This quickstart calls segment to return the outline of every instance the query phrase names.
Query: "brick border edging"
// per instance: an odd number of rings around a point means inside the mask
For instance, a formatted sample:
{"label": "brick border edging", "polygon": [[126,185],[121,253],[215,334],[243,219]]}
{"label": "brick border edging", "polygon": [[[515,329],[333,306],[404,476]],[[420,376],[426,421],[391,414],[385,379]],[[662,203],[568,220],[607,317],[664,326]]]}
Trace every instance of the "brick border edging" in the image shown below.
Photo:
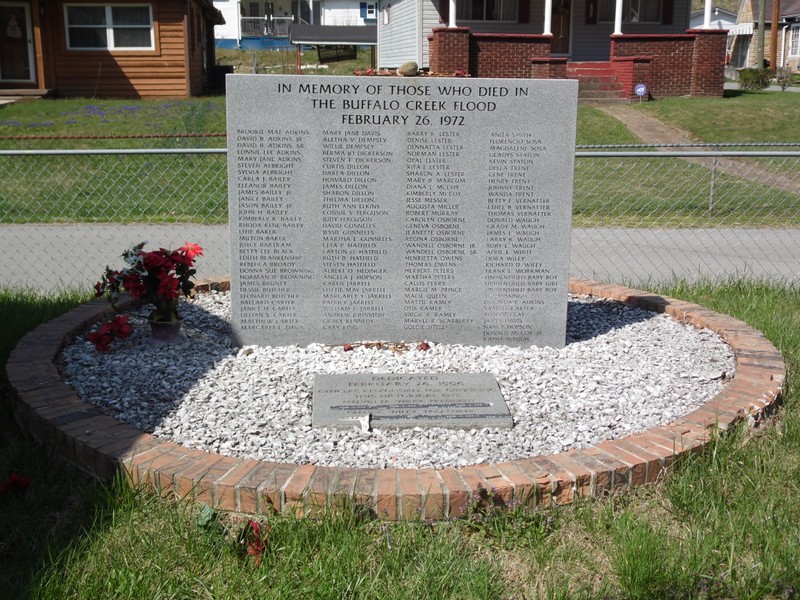
{"label": "brick border edging", "polygon": [[[473,500],[503,505],[526,503],[544,506],[569,503],[578,496],[613,494],[630,486],[653,482],[679,456],[702,449],[716,428],[724,430],[744,418],[759,417],[780,399],[786,369],[781,354],[762,334],[741,321],[694,304],[628,288],[585,280],[570,280],[570,292],[613,299],[656,312],[663,312],[681,321],[712,329],[731,345],[735,355],[736,375],[719,394],[701,407],[669,424],[585,449],[494,464],[438,469],[369,469],[318,467],[233,458],[190,449],[145,433],[106,415],[83,399],[61,379],[56,363],[60,351],[75,335],[110,313],[105,301],[84,304],[28,333],[15,348],[6,364],[13,410],[21,427],[83,469],[107,479],[122,469],[133,484],[143,483],[159,493],[198,500],[220,509],[251,513],[287,512],[315,515],[329,507],[351,503],[367,506],[385,520],[457,518]],[[229,278],[198,281],[198,290],[229,289]]]}

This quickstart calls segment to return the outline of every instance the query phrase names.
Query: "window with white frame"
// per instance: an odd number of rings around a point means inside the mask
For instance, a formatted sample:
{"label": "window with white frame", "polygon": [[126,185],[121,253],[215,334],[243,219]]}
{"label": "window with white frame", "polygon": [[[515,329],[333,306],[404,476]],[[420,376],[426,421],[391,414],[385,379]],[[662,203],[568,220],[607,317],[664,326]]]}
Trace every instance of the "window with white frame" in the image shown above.
{"label": "window with white frame", "polygon": [[791,57],[796,57],[800,56],[800,23],[792,25],[789,32],[789,46],[788,55]]}
{"label": "window with white frame", "polygon": [[65,19],[68,48],[72,50],[154,50],[152,9],[150,4],[111,4],[107,5],[93,4],[66,4],[65,9]]}
{"label": "window with white frame", "polygon": [[517,0],[464,0],[457,3],[456,18],[461,21],[507,21],[516,22],[518,13],[517,5]]}
{"label": "window with white frame", "polygon": [[[622,0],[623,5],[622,16],[622,21],[628,23],[661,23],[662,17],[661,13],[662,11],[661,0]],[[616,0],[599,0],[598,20],[601,22],[615,22],[615,10]]]}
{"label": "window with white frame", "polygon": [[360,6],[360,17],[365,20],[377,20],[377,4],[373,3],[361,2],[359,6]]}

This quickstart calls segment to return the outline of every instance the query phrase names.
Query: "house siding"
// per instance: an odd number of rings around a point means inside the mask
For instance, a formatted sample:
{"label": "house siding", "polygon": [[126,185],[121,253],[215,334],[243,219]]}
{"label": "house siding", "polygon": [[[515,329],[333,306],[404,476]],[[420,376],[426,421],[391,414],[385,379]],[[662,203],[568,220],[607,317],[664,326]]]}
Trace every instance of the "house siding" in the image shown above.
{"label": "house siding", "polygon": [[238,40],[239,36],[239,3],[235,0],[214,0],[213,6],[221,12],[225,20],[225,24],[215,26],[214,33],[216,39],[229,39]]}
{"label": "house siding", "polygon": [[[202,90],[203,76],[203,66],[202,51],[197,51],[192,56],[185,44],[187,2],[151,1],[154,26],[155,51],[80,51],[67,49],[64,12],[65,0],[57,0],[57,25],[52,40],[54,63],[54,87],[58,96],[139,97],[185,97]],[[96,2],[103,5],[109,2]]]}
{"label": "house siding", "polygon": [[434,27],[439,27],[445,25],[440,18],[440,12],[438,7],[439,3],[446,0],[436,0],[435,4],[432,0],[422,0],[422,25],[423,31],[428,33],[422,36],[421,60],[420,67],[429,67],[430,63],[430,42],[429,37],[430,33]]}
{"label": "house siding", "polygon": [[[322,25],[331,26],[358,26],[375,23],[375,19],[368,21],[361,17],[360,1],[354,0],[326,0],[322,3],[321,22]],[[369,0],[369,5],[374,3],[378,0]]]}
{"label": "house siding", "polygon": [[[417,42],[420,23],[419,14],[417,10],[417,0],[385,0],[380,3],[378,25],[378,55],[377,60],[379,68],[396,68],[405,62],[413,60],[419,62],[421,58]],[[383,13],[388,7],[389,13],[389,24],[384,24]]]}

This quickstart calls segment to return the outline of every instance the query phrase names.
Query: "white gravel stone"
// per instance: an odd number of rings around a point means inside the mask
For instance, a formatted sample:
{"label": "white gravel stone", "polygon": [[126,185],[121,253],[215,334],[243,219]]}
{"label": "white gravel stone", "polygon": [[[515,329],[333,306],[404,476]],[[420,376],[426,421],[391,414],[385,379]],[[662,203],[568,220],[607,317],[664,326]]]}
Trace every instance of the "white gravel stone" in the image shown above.
{"label": "white gravel stone", "polygon": [[[668,423],[710,400],[735,372],[732,350],[713,332],[682,324],[669,317],[606,300],[570,296],[566,348],[445,345],[428,339],[430,350],[417,350],[418,339],[405,344],[359,345],[357,340],[341,340],[356,347],[346,353],[341,346],[236,347],[231,335],[229,293],[212,292],[182,303],[185,340],[174,346],[149,346],[144,309],[130,318],[135,332],[128,340],[114,342],[107,353],[100,353],[81,335],[63,350],[63,378],[83,397],[116,418],[155,435],[195,449],[263,460],[328,466],[378,468],[444,467],[503,461],[585,447]],[[418,373],[422,372],[490,372],[496,377],[515,423],[512,429],[453,430],[440,428],[372,429],[355,422],[352,429],[311,428],[312,388],[314,373]]]}

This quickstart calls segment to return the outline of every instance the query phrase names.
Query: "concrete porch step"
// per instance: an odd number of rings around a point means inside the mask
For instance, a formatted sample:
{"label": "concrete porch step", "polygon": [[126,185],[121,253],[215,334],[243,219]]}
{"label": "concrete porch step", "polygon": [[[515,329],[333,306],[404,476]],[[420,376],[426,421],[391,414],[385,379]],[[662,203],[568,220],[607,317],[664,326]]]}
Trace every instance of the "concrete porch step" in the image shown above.
{"label": "concrete porch step", "polygon": [[616,73],[609,62],[581,62],[567,64],[567,78],[579,80],[579,99],[588,101],[593,100],[607,101],[624,100],[626,95],[618,80]]}

